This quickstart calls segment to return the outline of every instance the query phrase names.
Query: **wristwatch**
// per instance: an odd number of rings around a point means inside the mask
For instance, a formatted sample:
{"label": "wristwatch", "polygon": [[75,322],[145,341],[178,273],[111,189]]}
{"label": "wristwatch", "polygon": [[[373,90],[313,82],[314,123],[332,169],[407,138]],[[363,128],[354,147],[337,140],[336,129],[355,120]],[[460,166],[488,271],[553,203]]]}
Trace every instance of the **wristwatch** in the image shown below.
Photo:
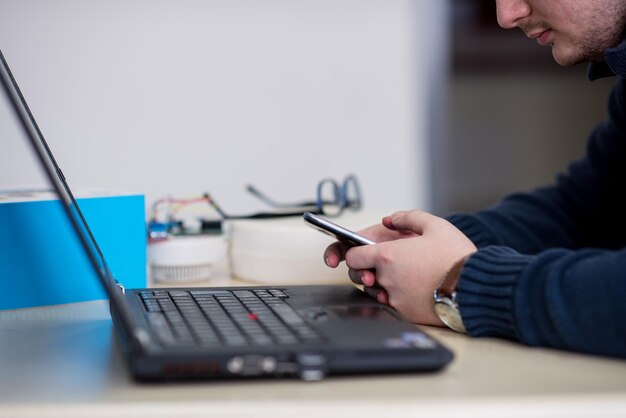
{"label": "wristwatch", "polygon": [[444,324],[453,330],[462,333],[467,333],[466,329],[463,323],[458,304],[456,300],[456,286],[460,277],[460,274],[464,264],[468,257],[467,256],[455,263],[451,270],[448,273],[439,287],[434,292],[435,312]]}

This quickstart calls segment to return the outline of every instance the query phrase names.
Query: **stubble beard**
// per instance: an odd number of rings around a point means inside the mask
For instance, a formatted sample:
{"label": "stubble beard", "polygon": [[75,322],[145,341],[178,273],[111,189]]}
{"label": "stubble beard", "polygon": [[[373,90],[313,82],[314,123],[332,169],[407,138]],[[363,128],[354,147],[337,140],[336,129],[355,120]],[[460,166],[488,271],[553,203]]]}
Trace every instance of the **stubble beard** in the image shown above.
{"label": "stubble beard", "polygon": [[558,50],[554,49],[560,47],[557,45],[553,46],[553,56],[560,65],[567,66],[590,61],[604,61],[604,51],[608,48],[617,46],[624,38],[624,32],[626,25],[626,2],[621,2],[617,5],[596,13],[590,18],[589,30],[581,36],[579,40],[572,42],[573,50],[571,54],[562,57],[558,55]]}

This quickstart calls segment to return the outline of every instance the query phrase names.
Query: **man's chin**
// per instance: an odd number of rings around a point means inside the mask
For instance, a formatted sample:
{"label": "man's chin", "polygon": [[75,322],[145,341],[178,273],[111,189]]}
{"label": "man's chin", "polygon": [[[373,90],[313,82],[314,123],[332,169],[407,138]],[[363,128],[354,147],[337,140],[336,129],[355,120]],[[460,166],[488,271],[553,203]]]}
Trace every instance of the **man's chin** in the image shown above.
{"label": "man's chin", "polygon": [[585,57],[581,54],[577,54],[573,51],[564,51],[560,49],[554,44],[552,47],[552,54],[554,59],[556,63],[562,66],[571,66],[584,62],[591,60],[589,59],[591,58]]}

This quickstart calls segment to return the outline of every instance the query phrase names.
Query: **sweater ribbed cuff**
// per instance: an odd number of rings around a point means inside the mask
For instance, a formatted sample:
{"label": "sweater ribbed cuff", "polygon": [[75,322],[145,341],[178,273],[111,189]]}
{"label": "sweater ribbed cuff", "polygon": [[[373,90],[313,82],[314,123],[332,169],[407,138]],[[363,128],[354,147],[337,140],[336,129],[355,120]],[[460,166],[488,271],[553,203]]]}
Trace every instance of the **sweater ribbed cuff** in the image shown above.
{"label": "sweater ribbed cuff", "polygon": [[477,248],[482,248],[491,245],[498,244],[493,236],[488,231],[485,225],[483,224],[474,217],[466,214],[455,214],[445,218],[451,223],[472,241]]}
{"label": "sweater ribbed cuff", "polygon": [[531,256],[522,255],[507,247],[497,246],[490,246],[479,250],[468,259],[463,267],[457,289],[457,299],[464,325],[471,336],[495,336],[520,340],[515,318],[514,294],[517,281],[521,273],[531,260]]}

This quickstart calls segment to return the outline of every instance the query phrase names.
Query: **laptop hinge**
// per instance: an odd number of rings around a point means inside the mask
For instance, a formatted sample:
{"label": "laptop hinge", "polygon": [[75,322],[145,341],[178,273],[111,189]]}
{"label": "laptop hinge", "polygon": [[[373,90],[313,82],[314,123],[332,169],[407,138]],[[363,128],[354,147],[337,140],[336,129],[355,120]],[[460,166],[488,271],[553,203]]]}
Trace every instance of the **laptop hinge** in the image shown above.
{"label": "laptop hinge", "polygon": [[116,284],[117,288],[118,287],[122,294],[125,294],[125,288],[121,283],[116,280],[115,284]]}
{"label": "laptop hinge", "polygon": [[[131,343],[134,351],[145,352],[150,343],[150,336],[143,328],[137,327],[132,326],[128,331],[128,336]],[[123,295],[125,295],[126,290],[123,284],[118,281],[114,279],[118,291]]]}

